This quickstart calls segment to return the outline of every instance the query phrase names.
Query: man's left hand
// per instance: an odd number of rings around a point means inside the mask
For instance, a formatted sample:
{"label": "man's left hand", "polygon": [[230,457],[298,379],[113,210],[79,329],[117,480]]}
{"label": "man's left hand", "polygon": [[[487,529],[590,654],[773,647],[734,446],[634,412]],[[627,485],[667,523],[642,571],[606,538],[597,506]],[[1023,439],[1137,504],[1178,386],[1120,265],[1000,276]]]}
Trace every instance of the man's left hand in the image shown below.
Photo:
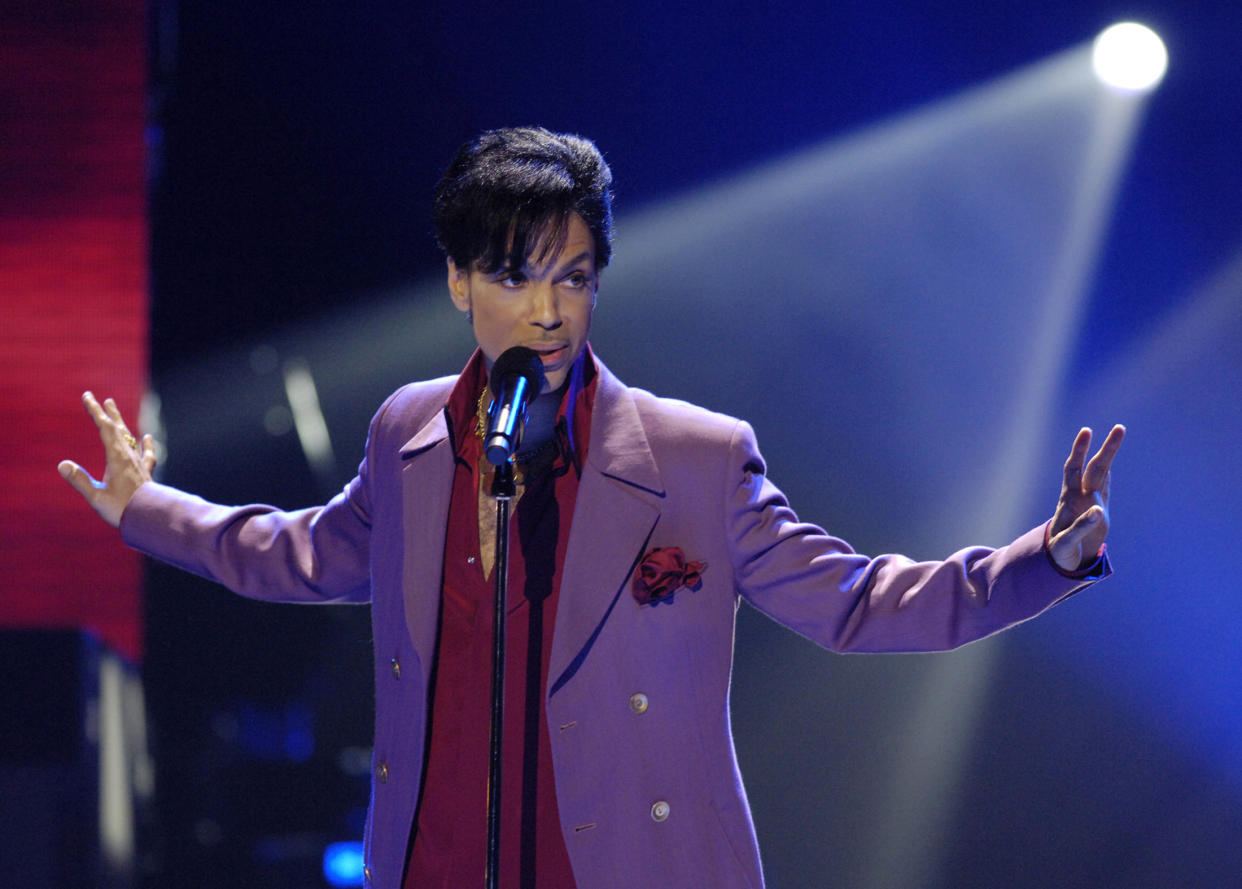
{"label": "man's left hand", "polygon": [[1114,425],[1098,451],[1087,462],[1086,458],[1092,439],[1092,429],[1083,427],[1076,436],[1064,468],[1063,488],[1051,523],[1048,546],[1050,556],[1059,567],[1070,572],[1081,569],[1096,559],[1108,533],[1109,524],[1108,509],[1111,463],[1121,444],[1126,430],[1122,425]]}

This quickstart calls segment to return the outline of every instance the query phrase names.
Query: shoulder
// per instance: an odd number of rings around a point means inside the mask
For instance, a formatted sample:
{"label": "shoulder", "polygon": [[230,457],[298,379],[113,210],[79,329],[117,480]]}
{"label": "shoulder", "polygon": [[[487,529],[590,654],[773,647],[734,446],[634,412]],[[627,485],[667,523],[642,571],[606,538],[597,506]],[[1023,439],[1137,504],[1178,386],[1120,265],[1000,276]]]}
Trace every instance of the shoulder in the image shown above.
{"label": "shoulder", "polygon": [[716,462],[709,456],[741,451],[748,458],[759,456],[751,427],[744,420],[679,399],[655,395],[647,390],[626,385],[604,369],[600,397],[611,405],[605,413],[623,425],[628,417],[641,429],[641,436],[659,463],[669,457]]}
{"label": "shoulder", "polygon": [[376,414],[377,421],[383,417],[405,417],[413,414],[433,412],[442,408],[447,401],[458,378],[456,374],[430,380],[413,382],[401,387],[389,396]]}
{"label": "shoulder", "polygon": [[716,496],[727,496],[740,484],[749,484],[767,471],[750,425],[744,420],[679,399],[658,396],[646,390],[617,383],[609,393],[615,406],[609,410],[610,420],[592,433],[590,451],[594,452],[601,437],[606,451],[596,460],[609,473],[667,495],[665,509],[671,517],[676,511],[673,504],[690,511],[683,515],[708,511]]}
{"label": "shoulder", "polygon": [[654,440],[666,439],[688,443],[728,443],[733,439],[740,427],[747,424],[737,418],[680,399],[658,396],[646,390],[627,386],[626,391],[632,399],[639,416],[648,435]]}
{"label": "shoulder", "polygon": [[429,380],[410,383],[393,392],[378,409],[372,418],[369,437],[373,441],[389,437],[400,438],[398,445],[419,430],[443,409],[458,378],[454,375]]}
{"label": "shoulder", "polygon": [[627,385],[608,369],[598,356],[593,355],[599,378],[596,410],[608,416],[630,414],[630,407],[648,435],[675,436],[702,434],[713,438],[728,437],[741,421],[736,418],[679,399],[660,396],[644,389]]}

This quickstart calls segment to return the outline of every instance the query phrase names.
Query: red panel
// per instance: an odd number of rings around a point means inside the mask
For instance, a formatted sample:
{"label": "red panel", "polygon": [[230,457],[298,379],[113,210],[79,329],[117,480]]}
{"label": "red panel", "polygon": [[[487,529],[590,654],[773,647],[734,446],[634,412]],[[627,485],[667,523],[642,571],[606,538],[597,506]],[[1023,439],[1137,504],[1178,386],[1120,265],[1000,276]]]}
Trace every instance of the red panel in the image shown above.
{"label": "red panel", "polygon": [[93,627],[112,645],[136,660],[141,652],[141,562],[56,474],[57,461],[71,456],[96,474],[103,468],[98,437],[78,401],[84,388],[115,397],[134,427],[145,381],[147,324],[144,142],[145,13],[143,3],[112,0],[32,3],[0,3],[0,47],[5,69],[0,81],[0,385],[3,393],[0,423],[0,626]]}

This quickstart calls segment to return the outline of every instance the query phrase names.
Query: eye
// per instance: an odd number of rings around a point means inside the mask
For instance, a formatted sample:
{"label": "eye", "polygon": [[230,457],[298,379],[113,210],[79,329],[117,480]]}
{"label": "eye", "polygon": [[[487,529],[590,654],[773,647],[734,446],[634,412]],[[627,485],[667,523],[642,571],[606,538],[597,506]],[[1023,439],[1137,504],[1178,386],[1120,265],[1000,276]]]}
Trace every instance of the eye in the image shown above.
{"label": "eye", "polygon": [[517,289],[523,286],[527,281],[527,277],[521,270],[510,270],[501,273],[496,280],[503,287],[507,289]]}
{"label": "eye", "polygon": [[578,270],[571,273],[563,279],[563,283],[576,289],[582,289],[590,287],[591,283],[591,278],[585,271]]}

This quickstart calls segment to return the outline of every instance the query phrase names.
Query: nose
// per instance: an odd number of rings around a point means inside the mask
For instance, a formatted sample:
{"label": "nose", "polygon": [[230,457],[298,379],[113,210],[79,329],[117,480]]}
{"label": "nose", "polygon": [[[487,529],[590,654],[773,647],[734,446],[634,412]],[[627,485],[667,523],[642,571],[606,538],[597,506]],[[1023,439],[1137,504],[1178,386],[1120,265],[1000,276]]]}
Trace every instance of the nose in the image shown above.
{"label": "nose", "polygon": [[555,330],[561,326],[562,320],[559,311],[559,304],[555,288],[551,282],[544,281],[538,284],[532,288],[532,301],[529,322],[546,330]]}

